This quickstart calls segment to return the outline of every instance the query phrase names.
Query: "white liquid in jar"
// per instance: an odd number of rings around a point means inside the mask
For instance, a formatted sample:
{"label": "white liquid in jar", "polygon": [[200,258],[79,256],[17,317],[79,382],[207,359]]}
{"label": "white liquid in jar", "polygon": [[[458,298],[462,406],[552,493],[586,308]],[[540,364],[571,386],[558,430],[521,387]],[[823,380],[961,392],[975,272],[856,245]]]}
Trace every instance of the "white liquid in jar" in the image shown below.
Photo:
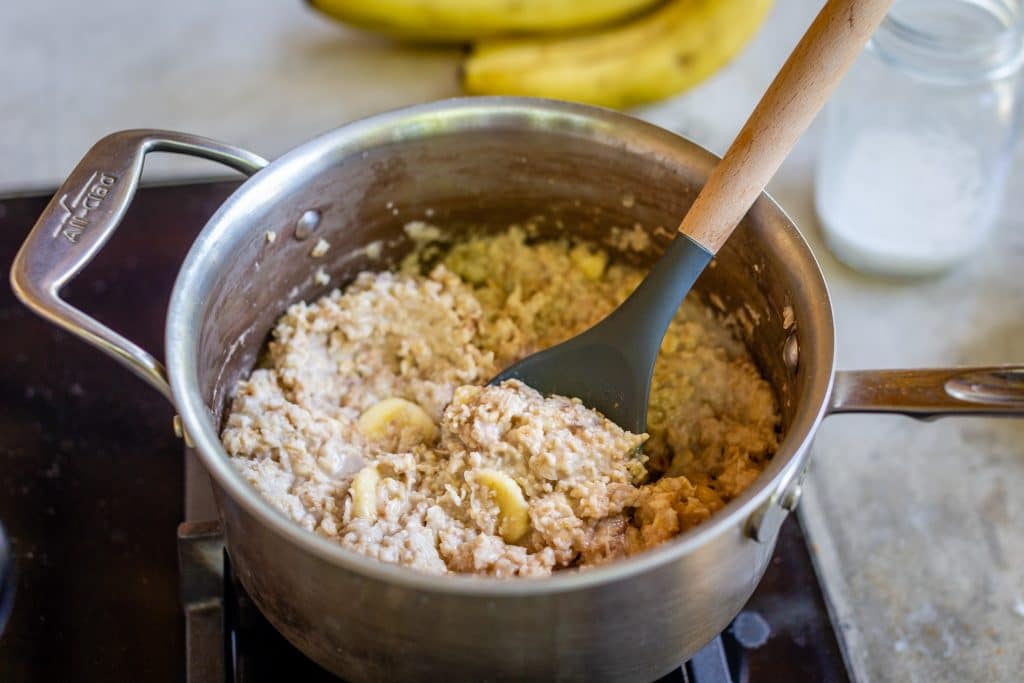
{"label": "white liquid in jar", "polygon": [[986,184],[977,150],[968,142],[956,136],[924,131],[870,128],[859,132],[853,141],[834,141],[842,145],[842,150],[834,149],[830,163],[818,165],[816,206],[828,245],[841,260],[860,270],[890,274],[917,275],[938,272],[967,257],[980,245],[992,225],[994,203],[990,184]]}

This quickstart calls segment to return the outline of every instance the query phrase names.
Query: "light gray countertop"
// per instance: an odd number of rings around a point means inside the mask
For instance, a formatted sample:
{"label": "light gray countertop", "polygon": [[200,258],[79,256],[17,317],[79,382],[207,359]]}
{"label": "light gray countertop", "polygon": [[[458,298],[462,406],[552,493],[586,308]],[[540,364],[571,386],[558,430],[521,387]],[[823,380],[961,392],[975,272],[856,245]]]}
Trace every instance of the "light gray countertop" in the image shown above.
{"label": "light gray countertop", "polygon": [[[424,50],[398,46],[324,22],[297,0],[274,2],[183,0],[173,3],[57,0],[49,3],[4,3],[0,10],[0,123],[0,193],[50,187],[60,182],[92,142],[115,129],[157,126],[208,135],[272,157],[322,131],[381,110],[457,94],[455,50]],[[1024,421],[953,419],[927,424],[896,417],[845,416],[828,419],[820,432],[801,511],[859,678],[882,681],[1021,680],[1024,658]],[[769,188],[812,243],[829,280],[837,324],[839,367],[853,368],[1024,362],[1024,174],[1018,162],[998,231],[980,256],[944,278],[900,284],[861,276],[838,264],[821,244],[810,179],[819,132],[813,127]],[[634,113],[682,133],[721,153],[819,6],[821,0],[780,0],[751,48],[714,79],[685,95]],[[188,178],[220,172],[201,162],[153,156],[146,178]]]}

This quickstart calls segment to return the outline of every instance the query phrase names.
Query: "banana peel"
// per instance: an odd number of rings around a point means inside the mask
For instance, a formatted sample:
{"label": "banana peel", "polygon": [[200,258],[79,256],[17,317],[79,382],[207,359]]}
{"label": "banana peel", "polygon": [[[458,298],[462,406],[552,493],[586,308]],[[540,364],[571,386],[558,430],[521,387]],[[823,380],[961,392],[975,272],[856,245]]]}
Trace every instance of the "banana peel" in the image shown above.
{"label": "banana peel", "polygon": [[420,42],[466,42],[505,35],[555,33],[595,27],[622,20],[654,5],[658,0],[306,0],[312,8],[330,17],[355,26],[405,40]]}
{"label": "banana peel", "polygon": [[696,85],[729,62],[756,33],[773,4],[773,0],[668,0],[656,8],[624,23],[587,34],[566,36],[492,40],[478,42],[463,64],[461,80],[464,90],[470,94],[539,96],[617,108],[625,108],[662,99]]}

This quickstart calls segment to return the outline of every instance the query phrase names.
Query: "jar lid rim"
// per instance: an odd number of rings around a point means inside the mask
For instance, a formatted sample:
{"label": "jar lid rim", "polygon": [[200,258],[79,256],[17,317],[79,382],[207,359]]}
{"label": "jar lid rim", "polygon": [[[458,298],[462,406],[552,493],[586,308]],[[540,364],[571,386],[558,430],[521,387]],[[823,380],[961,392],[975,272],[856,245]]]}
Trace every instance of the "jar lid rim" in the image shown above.
{"label": "jar lid rim", "polygon": [[1005,2],[995,2],[960,0],[990,14],[998,21],[993,30],[985,34],[960,32],[945,34],[923,28],[891,11],[867,45],[887,62],[930,80],[949,82],[970,82],[1003,78],[1016,72],[1024,61],[1024,9],[1020,0],[1010,0],[1012,7]]}

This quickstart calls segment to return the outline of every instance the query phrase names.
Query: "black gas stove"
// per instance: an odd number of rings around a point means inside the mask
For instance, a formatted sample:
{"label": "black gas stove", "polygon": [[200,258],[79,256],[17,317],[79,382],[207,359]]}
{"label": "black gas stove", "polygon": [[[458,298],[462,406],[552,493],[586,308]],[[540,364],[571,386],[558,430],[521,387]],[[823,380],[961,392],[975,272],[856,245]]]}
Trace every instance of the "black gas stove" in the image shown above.
{"label": "black gas stove", "polygon": [[[212,519],[206,476],[186,457],[171,428],[172,411],[163,398],[114,362],[29,313],[4,286],[0,289],[0,449],[0,517],[10,542],[14,571],[0,571],[0,623],[11,612],[0,637],[0,681],[185,681],[189,683],[300,680],[312,682],[336,680],[296,651],[268,624],[233,577],[217,523],[188,522],[179,527],[178,563],[174,551],[174,528],[178,521]],[[791,518],[782,528],[778,548],[761,584],[746,608],[720,637],[664,680],[701,683],[842,682],[850,680],[799,522]],[[196,233],[236,184],[198,183],[141,189],[118,232],[104,250],[63,293],[73,304],[89,311],[149,350],[160,351],[166,302],[178,267]],[[7,272],[15,252],[50,197],[45,194],[0,198],[0,271]]]}

